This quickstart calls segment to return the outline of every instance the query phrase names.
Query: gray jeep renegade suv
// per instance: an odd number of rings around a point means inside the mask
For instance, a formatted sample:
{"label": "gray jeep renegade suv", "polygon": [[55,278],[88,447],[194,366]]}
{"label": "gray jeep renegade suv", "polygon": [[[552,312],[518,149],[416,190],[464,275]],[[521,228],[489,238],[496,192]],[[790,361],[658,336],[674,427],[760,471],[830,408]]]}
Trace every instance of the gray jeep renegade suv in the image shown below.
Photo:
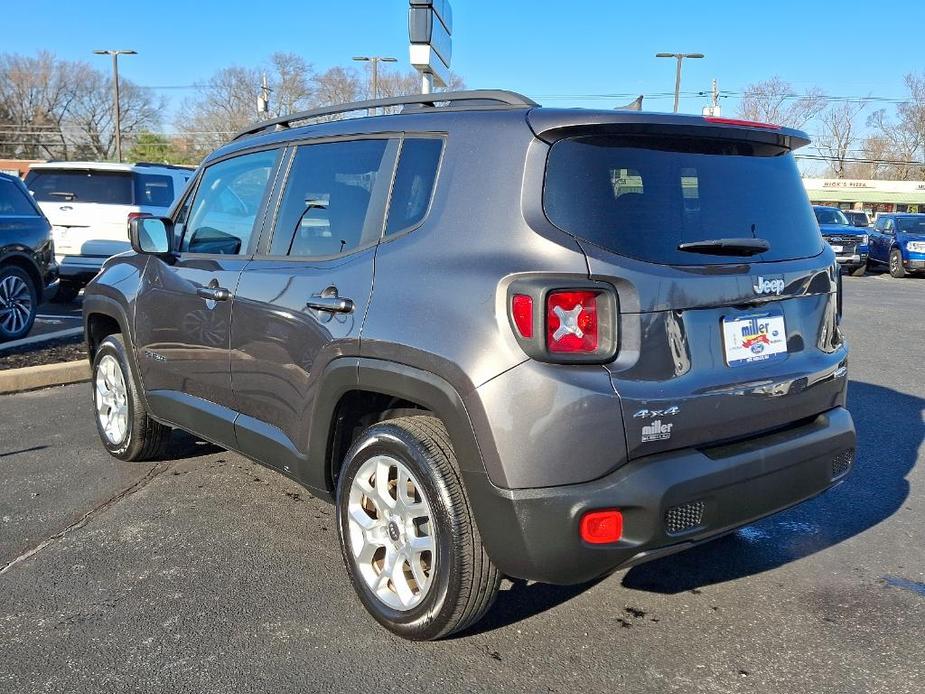
{"label": "gray jeep renegade suv", "polygon": [[[131,222],[133,252],[113,257],[88,288],[83,306],[99,432],[106,449],[124,461],[158,457],[172,428],[180,428],[268,465],[336,504],[346,571],[364,606],[383,626],[409,639],[434,639],[468,627],[489,610],[503,576],[562,584],[585,582],[620,568],[693,546],[818,494],[842,480],[854,462],[855,432],[845,405],[847,349],[840,330],[840,275],[832,249],[823,242],[791,152],[807,143],[804,133],[767,125],[682,115],[542,108],[515,93],[486,91],[388,99],[302,113],[256,125],[208,157],[168,218],[143,218]],[[372,115],[334,120],[332,116],[367,111]]]}

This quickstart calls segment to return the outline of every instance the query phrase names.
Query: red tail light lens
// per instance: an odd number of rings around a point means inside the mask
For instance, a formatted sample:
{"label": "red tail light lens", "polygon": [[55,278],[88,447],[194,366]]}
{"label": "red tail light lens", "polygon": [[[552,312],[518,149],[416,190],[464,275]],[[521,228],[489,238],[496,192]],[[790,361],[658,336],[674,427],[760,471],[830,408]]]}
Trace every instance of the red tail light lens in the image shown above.
{"label": "red tail light lens", "polygon": [[593,353],[598,349],[599,339],[599,331],[598,292],[590,291],[555,291],[548,294],[546,310],[546,344],[549,351],[555,353]]}
{"label": "red tail light lens", "polygon": [[527,339],[531,339],[534,333],[533,308],[533,300],[531,296],[520,294],[515,294],[512,298],[512,304],[511,308],[513,320],[521,336]]}
{"label": "red tail light lens", "polygon": [[128,215],[127,220],[129,223],[135,219],[151,216],[147,213],[137,212],[129,212]]}
{"label": "red tail light lens", "polygon": [[622,513],[618,510],[591,511],[583,515],[580,522],[580,536],[583,541],[593,544],[605,544],[618,542],[622,538],[623,522]]}

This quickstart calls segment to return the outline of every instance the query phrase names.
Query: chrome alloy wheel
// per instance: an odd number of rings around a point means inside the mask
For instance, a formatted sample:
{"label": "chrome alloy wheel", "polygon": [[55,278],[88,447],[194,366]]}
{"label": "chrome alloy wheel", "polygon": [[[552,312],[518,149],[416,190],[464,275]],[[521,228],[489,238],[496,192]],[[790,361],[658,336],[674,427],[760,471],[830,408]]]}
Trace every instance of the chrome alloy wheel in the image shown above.
{"label": "chrome alloy wheel", "polygon": [[351,483],[348,504],[349,544],[359,572],[370,590],[383,603],[394,610],[406,611],[418,606],[426,596],[433,582],[436,557],[435,529],[429,504],[419,483],[404,464],[390,456],[376,455],[364,463]]}
{"label": "chrome alloy wheel", "polygon": [[128,408],[126,387],[124,377],[118,361],[112,356],[106,353],[98,363],[95,379],[95,388],[96,404],[100,425],[102,430],[111,444],[118,445],[124,441],[128,427]]}
{"label": "chrome alloy wheel", "polygon": [[14,274],[6,277],[0,282],[0,326],[10,335],[14,335],[22,330],[29,320],[33,307],[32,295],[26,281]]}

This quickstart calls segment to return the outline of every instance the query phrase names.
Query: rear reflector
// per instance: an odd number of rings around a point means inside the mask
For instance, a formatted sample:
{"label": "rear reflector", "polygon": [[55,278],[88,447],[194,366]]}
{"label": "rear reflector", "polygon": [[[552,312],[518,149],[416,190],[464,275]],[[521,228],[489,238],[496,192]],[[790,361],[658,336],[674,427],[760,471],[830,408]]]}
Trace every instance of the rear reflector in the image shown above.
{"label": "rear reflector", "polygon": [[711,123],[725,125],[776,130],[780,130],[782,126],[774,124],[737,119],[705,116],[704,120]]}
{"label": "rear reflector", "polygon": [[549,351],[555,353],[593,353],[597,350],[599,338],[598,309],[597,303],[599,292],[582,290],[580,291],[555,291],[548,294],[546,310],[546,344]]}
{"label": "rear reflector", "polygon": [[580,534],[583,541],[593,544],[604,544],[617,542],[621,539],[623,526],[622,513],[618,510],[591,511],[583,515],[580,522]]}
{"label": "rear reflector", "polygon": [[511,308],[513,320],[521,336],[527,339],[531,339],[534,333],[533,320],[533,300],[531,296],[520,294],[515,294],[512,298],[512,306]]}

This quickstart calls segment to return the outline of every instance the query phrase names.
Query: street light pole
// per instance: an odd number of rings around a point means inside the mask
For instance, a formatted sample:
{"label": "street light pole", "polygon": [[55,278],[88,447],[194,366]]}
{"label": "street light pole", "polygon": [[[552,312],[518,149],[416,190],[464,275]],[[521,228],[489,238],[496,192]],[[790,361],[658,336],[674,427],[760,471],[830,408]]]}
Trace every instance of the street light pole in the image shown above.
{"label": "street light pole", "polygon": [[356,56],[351,59],[358,62],[369,62],[371,66],[371,87],[372,99],[377,99],[379,91],[378,66],[380,62],[384,62],[393,63],[398,61],[396,57],[373,56]]}
{"label": "street light pole", "polygon": [[112,59],[113,81],[113,88],[114,130],[117,162],[122,162],[121,129],[121,116],[119,90],[118,55],[136,55],[137,51],[121,49],[122,50],[94,50],[93,53],[99,55],[110,55]]}
{"label": "street light pole", "polygon": [[682,62],[685,58],[696,59],[700,59],[704,58],[704,54],[698,53],[657,53],[656,58],[673,58],[677,60],[676,71],[676,78],[674,100],[674,111],[676,114],[679,110],[679,104],[682,69]]}

